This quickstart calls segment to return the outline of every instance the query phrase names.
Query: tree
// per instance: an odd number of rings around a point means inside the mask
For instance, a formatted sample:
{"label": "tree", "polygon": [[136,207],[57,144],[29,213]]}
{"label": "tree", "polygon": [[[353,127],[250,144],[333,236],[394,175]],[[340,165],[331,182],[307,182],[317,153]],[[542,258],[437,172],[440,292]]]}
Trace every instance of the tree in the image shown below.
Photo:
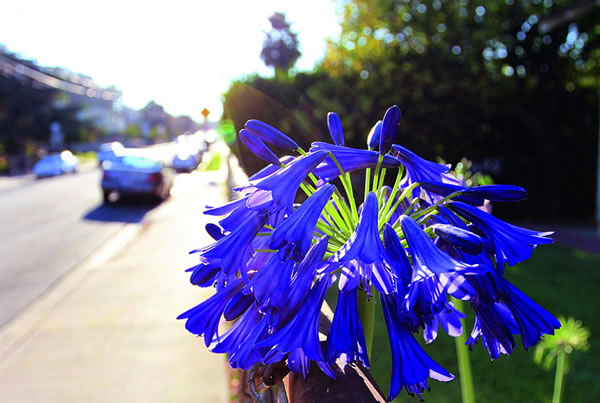
{"label": "tree", "polygon": [[[50,133],[50,126],[52,122],[60,122],[63,134],[67,143],[79,140],[82,129],[91,126],[85,122],[81,122],[77,117],[79,106],[61,102],[59,92],[53,88],[49,88],[26,76],[18,74],[18,70],[11,74],[9,68],[0,75],[0,144],[3,144],[8,154],[17,154],[23,152],[27,144],[34,142],[44,144],[48,142]],[[7,61],[15,61],[19,64],[34,68],[38,68],[32,62],[21,60],[6,51],[0,51],[0,57]]]}
{"label": "tree", "polygon": [[283,13],[275,12],[269,19],[272,27],[270,31],[266,33],[267,37],[264,42],[261,57],[267,66],[273,66],[276,77],[286,77],[290,68],[294,65],[296,61],[301,54],[298,49],[299,44],[297,39],[297,35],[291,31],[290,26]]}
{"label": "tree", "polygon": [[[321,115],[330,110],[341,111],[344,127],[352,130],[350,142],[363,140],[371,125],[381,117],[373,114],[391,104],[398,103],[405,112],[401,128],[401,142],[429,159],[443,154],[454,163],[465,154],[481,167],[491,161],[502,169],[493,173],[498,181],[515,182],[530,189],[529,211],[519,213],[546,218],[573,215],[589,215],[593,209],[593,178],[596,135],[595,124],[597,103],[594,84],[588,85],[592,75],[585,73],[599,64],[600,8],[596,7],[575,22],[571,20],[549,32],[541,32],[541,21],[578,1],[505,0],[487,1],[352,0],[344,3],[344,18],[340,40],[329,43],[327,55],[321,68],[333,77],[307,92]],[[585,182],[576,195],[568,194],[572,177],[578,177]]]}

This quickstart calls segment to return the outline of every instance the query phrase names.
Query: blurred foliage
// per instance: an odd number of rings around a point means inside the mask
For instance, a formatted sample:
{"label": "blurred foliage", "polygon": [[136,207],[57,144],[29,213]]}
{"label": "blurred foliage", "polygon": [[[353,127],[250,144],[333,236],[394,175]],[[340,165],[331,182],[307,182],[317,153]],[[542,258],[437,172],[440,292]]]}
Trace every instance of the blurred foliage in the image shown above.
{"label": "blurred foliage", "polygon": [[[492,177],[479,171],[480,168],[473,166],[473,162],[465,157],[463,157],[454,167],[454,168],[451,172],[467,187],[469,187],[494,184]],[[442,164],[446,164],[445,160],[438,157],[437,162]]]}
{"label": "blurred foliage", "polygon": [[52,122],[60,122],[66,144],[79,140],[82,127],[86,125],[77,119],[78,108],[74,106],[59,106],[54,103],[56,91],[48,88],[37,88],[29,83],[22,84],[21,80],[0,75],[0,141],[4,146],[8,155],[23,150],[28,141],[33,141],[41,143],[47,143],[50,135],[50,126]]}
{"label": "blurred foliage", "polygon": [[140,138],[142,135],[142,131],[138,124],[129,124],[125,129],[124,134],[126,137],[134,139],[135,138]]}
{"label": "blurred foliage", "polygon": [[[14,173],[29,169],[36,158],[35,154],[38,149],[42,150],[50,148],[51,123],[60,123],[60,131],[63,135],[62,142],[64,147],[69,147],[73,142],[94,140],[98,132],[88,121],[81,120],[79,116],[81,108],[76,102],[66,102],[65,95],[54,89],[45,86],[27,76],[0,69],[0,173]],[[22,65],[33,68],[37,67],[33,62],[20,59],[0,46],[0,54],[5,58],[11,59]]]}
{"label": "blurred foliage", "polygon": [[298,49],[298,45],[297,34],[291,31],[289,22],[287,22],[284,14],[276,12],[269,18],[272,28],[267,34],[267,37],[264,42],[261,57],[267,66],[272,66],[275,70],[275,74],[282,79],[286,77],[289,70],[295,63],[298,58],[301,54]]}
{"label": "blurred foliage", "polygon": [[97,153],[93,151],[90,151],[86,152],[77,152],[73,153],[78,157],[80,163],[84,162],[88,162],[97,161]]}
{"label": "blurred foliage", "polygon": [[220,153],[218,152],[211,152],[210,154],[210,158],[206,164],[202,164],[199,169],[199,170],[204,171],[215,171],[220,169],[221,165],[222,157]]}
{"label": "blurred foliage", "polygon": [[[594,210],[599,72],[600,68],[600,8],[588,0],[500,0],[488,1],[348,0],[338,2],[344,16],[340,38],[329,42],[326,56],[314,72],[298,74],[288,80],[252,76],[234,83],[224,97],[225,115],[233,120],[238,131],[249,118],[266,121],[303,143],[326,138],[326,113],[333,110],[341,116],[348,146],[363,147],[368,131],[390,105],[398,104],[404,113],[397,141],[425,158],[434,159],[440,155],[454,164],[465,156],[500,183],[512,183],[525,187],[530,193],[529,202],[498,207],[501,213],[532,218],[591,217]],[[261,166],[247,155],[239,159],[252,173]],[[572,179],[577,178],[578,191],[573,191]]]}

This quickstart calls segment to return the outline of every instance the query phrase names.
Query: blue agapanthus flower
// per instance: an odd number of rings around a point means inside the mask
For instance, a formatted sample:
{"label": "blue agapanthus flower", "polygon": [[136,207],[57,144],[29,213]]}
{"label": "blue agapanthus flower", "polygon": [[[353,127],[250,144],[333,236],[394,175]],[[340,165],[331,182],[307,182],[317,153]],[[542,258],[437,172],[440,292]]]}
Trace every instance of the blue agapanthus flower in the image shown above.
{"label": "blue agapanthus flower", "polygon": [[[354,364],[369,367],[374,305],[382,307],[390,343],[392,367],[388,400],[392,400],[403,390],[417,396],[430,387],[430,379],[445,382],[455,377],[429,356],[415,338],[421,333],[427,344],[436,341],[440,327],[451,337],[462,335],[466,312],[457,309],[451,299],[467,301],[476,319],[467,344],[472,347],[480,342],[493,359],[513,353],[519,337],[525,350],[537,343],[544,334],[552,334],[561,324],[547,311],[503,277],[505,268],[529,258],[536,246],[552,242],[548,234],[511,225],[478,208],[486,201],[513,202],[527,198],[526,190],[513,185],[490,185],[467,188],[451,173],[448,166],[425,160],[401,145],[394,144],[402,113],[397,105],[388,109],[369,134],[365,151],[346,146],[340,117],[333,112],[326,117],[333,144],[315,142],[306,153],[296,142],[272,126],[256,120],[247,121],[239,140],[269,165],[251,177],[248,184],[237,188],[240,198],[222,206],[210,207],[204,212],[219,219],[205,227],[215,242],[192,252],[199,256],[199,263],[188,269],[192,285],[216,288],[215,295],[179,316],[190,332],[201,337],[212,352],[227,354],[231,367],[246,369],[260,363],[286,362],[291,371],[306,376],[314,363],[328,376],[335,377],[333,367]],[[319,319],[327,293],[338,298],[329,325]],[[365,173],[365,188],[359,192],[352,188],[352,176]],[[278,157],[268,144],[289,150],[297,155]],[[385,177],[395,180],[393,186],[385,182]]]}

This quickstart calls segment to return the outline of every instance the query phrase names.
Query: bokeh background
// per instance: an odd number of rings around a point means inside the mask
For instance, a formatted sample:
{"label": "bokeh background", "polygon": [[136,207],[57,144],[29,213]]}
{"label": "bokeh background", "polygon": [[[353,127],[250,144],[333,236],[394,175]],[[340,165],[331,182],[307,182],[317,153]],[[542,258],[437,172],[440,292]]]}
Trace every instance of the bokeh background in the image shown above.
{"label": "bokeh background", "polygon": [[[553,314],[577,318],[591,330],[590,351],[573,354],[566,382],[564,402],[600,401],[600,326],[596,312],[600,279],[600,164],[600,6],[596,0],[373,0],[222,2],[93,2],[85,7],[71,0],[53,2],[25,1],[0,3],[0,220],[5,240],[29,230],[30,236],[20,249],[6,245],[0,268],[12,279],[0,284],[0,294],[13,295],[27,280],[23,274],[44,262],[64,269],[45,279],[27,301],[6,309],[0,327],[12,323],[32,301],[42,297],[85,256],[109,238],[114,223],[147,227],[150,217],[170,216],[199,215],[203,192],[214,194],[223,177],[199,177],[206,164],[193,174],[176,178],[172,200],[160,205],[103,206],[97,184],[101,173],[94,158],[101,145],[118,140],[128,148],[156,147],[169,162],[183,133],[197,133],[206,145],[226,143],[248,175],[265,165],[236,141],[236,134],[248,119],[260,119],[280,129],[307,149],[312,141],[328,141],[326,114],[334,110],[341,117],[347,146],[363,148],[370,129],[390,105],[398,104],[403,112],[397,142],[425,158],[448,162],[467,179],[519,185],[530,192],[527,202],[493,205],[494,215],[529,228],[556,231],[555,244],[538,249],[531,260],[507,270],[507,277]],[[491,364],[484,348],[477,345],[472,355],[477,400],[488,402],[523,401],[550,402],[554,375],[533,363],[533,353],[520,350]],[[89,165],[89,181],[62,187],[62,177],[41,183],[33,181],[30,169],[45,154],[70,149]],[[39,201],[60,191],[59,199],[47,203],[62,206],[57,222],[70,211],[77,213],[51,234],[73,231],[73,238],[45,252],[46,239],[34,222],[41,209]],[[379,317],[372,372],[386,391],[390,365],[384,320]],[[453,373],[457,371],[453,341],[442,336],[426,350]],[[459,380],[449,384],[431,382],[427,402],[455,402],[461,400]],[[209,171],[225,169],[229,150],[212,146],[205,156]],[[171,208],[193,191],[198,203],[185,202],[188,210]],[[40,261],[25,261],[28,246],[39,252]],[[59,254],[68,244],[69,265]],[[156,240],[154,248],[167,248]],[[398,401],[411,400],[404,393]]]}

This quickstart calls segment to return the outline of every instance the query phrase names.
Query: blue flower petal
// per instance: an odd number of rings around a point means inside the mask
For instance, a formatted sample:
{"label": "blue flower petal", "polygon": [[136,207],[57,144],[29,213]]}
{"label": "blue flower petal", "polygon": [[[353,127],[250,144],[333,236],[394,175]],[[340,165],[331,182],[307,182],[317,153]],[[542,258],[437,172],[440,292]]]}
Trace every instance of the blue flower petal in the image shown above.
{"label": "blue flower petal", "polygon": [[248,295],[242,292],[240,292],[235,295],[230,300],[225,307],[224,312],[224,317],[227,321],[231,321],[236,319],[245,312],[247,311],[247,309],[255,303],[255,299],[253,295]]}
{"label": "blue flower petal", "polygon": [[438,195],[446,197],[453,193],[458,192],[463,192],[463,194],[457,195],[453,197],[454,200],[461,201],[474,205],[480,206],[484,204],[484,198],[478,197],[474,194],[466,195],[469,189],[463,186],[458,185],[454,184],[437,181],[420,181],[420,186],[427,191]]}
{"label": "blue flower petal", "polygon": [[397,153],[397,158],[400,159],[405,166],[407,171],[407,176],[410,183],[427,181],[436,182],[441,182],[459,185],[460,183],[454,176],[448,173],[449,167],[445,165],[426,160],[420,157],[416,154],[408,149],[402,146],[394,144],[391,149]]}
{"label": "blue flower petal", "polygon": [[367,145],[369,150],[374,150],[378,145],[380,140],[382,125],[382,120],[378,120],[375,124],[371,129],[367,137]]}
{"label": "blue flower petal", "polygon": [[273,165],[279,164],[279,158],[258,138],[252,135],[246,130],[242,129],[239,133],[239,138],[246,146],[251,151],[257,156],[267,162]]}
{"label": "blue flower petal", "polygon": [[448,242],[449,242],[460,249],[470,254],[475,255],[480,253],[483,247],[484,243],[481,237],[467,230],[447,224],[433,224],[431,227],[436,235]]}
{"label": "blue flower petal", "polygon": [[475,311],[476,315],[475,323],[470,337],[466,343],[471,349],[476,341],[481,338],[484,346],[488,351],[490,357],[493,361],[498,358],[500,354],[510,355],[514,349],[515,343],[512,328],[515,322],[513,316],[503,303],[498,302],[491,305],[485,304],[480,304]]}
{"label": "blue flower petal", "polygon": [[377,196],[371,191],[367,196],[361,212],[357,227],[349,239],[331,258],[331,262],[339,262],[344,268],[340,282],[340,288],[347,291],[362,282],[367,286],[374,285],[382,292],[387,294],[393,292],[393,282],[391,274],[387,269],[385,265],[386,253],[381,242],[378,227],[378,207]]}
{"label": "blue flower petal", "polygon": [[296,315],[292,317],[290,321],[272,335],[268,337],[264,340],[256,344],[256,347],[273,347],[279,351],[285,353],[291,352],[301,347],[303,351],[310,359],[317,361],[324,361],[324,356],[320,345],[318,333],[318,326],[320,310],[324,300],[326,292],[330,284],[329,276],[324,276],[314,284],[309,294]]}
{"label": "blue flower petal", "polygon": [[[380,155],[377,151],[372,151],[339,146],[320,142],[314,142],[311,146],[311,151],[318,151],[323,150],[332,153],[342,168],[344,172],[350,172],[361,169],[370,168],[375,168]],[[340,174],[339,168],[329,156],[322,163],[313,170],[313,173],[320,178],[318,185],[328,182],[338,177]],[[402,163],[390,155],[386,155],[383,159],[381,167],[386,168],[391,168],[399,166]]]}
{"label": "blue flower petal", "polygon": [[282,169],[281,164],[286,165],[290,163],[296,158],[288,155],[289,156],[284,156],[279,159],[279,163],[275,165],[276,164],[271,164],[267,166],[248,178],[248,181],[252,182],[257,180],[262,179],[276,172],[281,169]]}
{"label": "blue flower petal", "polygon": [[505,222],[479,209],[460,202],[452,202],[447,205],[452,211],[470,221],[485,234],[486,237],[491,241],[496,252],[496,259],[502,267],[505,260],[511,266],[527,259],[531,257],[532,251],[536,245],[551,243],[552,239],[546,238],[552,232],[538,232],[519,227]]}
{"label": "blue flower petal", "polygon": [[428,377],[445,382],[452,380],[454,376],[430,358],[414,338],[408,328],[398,316],[398,309],[394,295],[381,294],[380,297],[389,337],[392,356],[392,370],[390,386],[387,400],[392,401],[400,392],[405,387],[408,393],[418,395],[428,388],[427,383]]}
{"label": "blue flower petal", "polygon": [[407,216],[401,216],[400,221],[403,232],[410,248],[413,259],[413,276],[408,292],[405,309],[409,310],[416,306],[424,314],[431,314],[438,313],[443,307],[446,293],[462,299],[468,299],[475,294],[475,290],[464,278],[464,274],[485,274],[485,270],[479,266],[466,264],[451,257],[436,247],[415,221]]}
{"label": "blue flower petal", "polygon": [[227,286],[217,290],[217,293],[202,303],[178,316],[177,319],[187,319],[185,326],[189,332],[200,336],[204,335],[205,343],[208,347],[217,333],[219,321],[227,304],[234,295],[241,290],[243,283],[241,279],[231,281]]}
{"label": "blue flower petal", "polygon": [[491,201],[508,202],[520,201],[527,199],[527,191],[520,186],[510,185],[483,185],[470,188],[465,192],[465,195],[486,199]]}
{"label": "blue flower petal", "polygon": [[345,355],[347,360],[351,362],[361,361],[365,367],[369,368],[369,362],[366,348],[366,344],[363,330],[358,313],[357,296],[357,290],[354,289],[348,292],[339,291],[335,312],[328,336],[326,349],[327,361],[333,363],[340,355]]}
{"label": "blue flower petal", "polygon": [[265,264],[256,272],[247,285],[245,290],[246,294],[251,292],[258,303],[261,312],[266,313],[272,308],[278,308],[283,306],[292,277],[292,271],[294,262],[290,260],[281,261],[279,254],[273,254]]}
{"label": "blue flower petal", "polygon": [[285,149],[291,150],[295,150],[299,148],[298,144],[280,131],[269,125],[259,120],[250,120],[246,122],[245,127],[251,134],[266,142]]}
{"label": "blue flower petal", "polygon": [[344,146],[344,135],[341,120],[338,115],[334,112],[329,112],[327,116],[328,127],[329,131],[335,145]]}
{"label": "blue flower petal", "polygon": [[554,335],[554,330],[561,327],[560,322],[551,314],[535,302],[507,280],[504,280],[501,287],[502,300],[511,311],[519,327],[523,345],[526,350],[537,343],[544,334]]}
{"label": "blue flower petal", "polygon": [[256,189],[249,197],[247,201],[247,205],[250,209],[257,210],[268,210],[271,215],[281,210],[291,216],[293,209],[293,203],[295,195],[300,184],[305,178],[327,155],[327,151],[316,151],[309,154],[298,159],[291,164],[269,176],[257,182],[253,185]]}
{"label": "blue flower petal", "polygon": [[379,145],[379,154],[386,154],[390,149],[396,137],[397,131],[401,116],[401,112],[400,108],[396,104],[387,110],[384,116],[381,128],[380,138]]}
{"label": "blue flower petal", "polygon": [[218,240],[224,237],[225,235],[223,232],[222,228],[217,225],[212,223],[208,223],[205,227],[206,232],[215,240]]}
{"label": "blue flower petal", "polygon": [[220,267],[224,274],[228,276],[232,275],[244,265],[246,260],[249,255],[250,243],[263,226],[267,218],[262,215],[255,213],[249,217],[239,226],[238,230],[227,235],[215,243],[204,248],[200,249],[200,259],[205,263]]}
{"label": "blue flower petal", "polygon": [[311,245],[314,229],[323,209],[332,195],[335,188],[333,185],[327,185],[320,188],[303,203],[296,211],[273,230],[270,242],[270,247],[274,249],[279,249],[289,244],[291,246],[290,257],[295,260],[301,260],[304,256]]}

